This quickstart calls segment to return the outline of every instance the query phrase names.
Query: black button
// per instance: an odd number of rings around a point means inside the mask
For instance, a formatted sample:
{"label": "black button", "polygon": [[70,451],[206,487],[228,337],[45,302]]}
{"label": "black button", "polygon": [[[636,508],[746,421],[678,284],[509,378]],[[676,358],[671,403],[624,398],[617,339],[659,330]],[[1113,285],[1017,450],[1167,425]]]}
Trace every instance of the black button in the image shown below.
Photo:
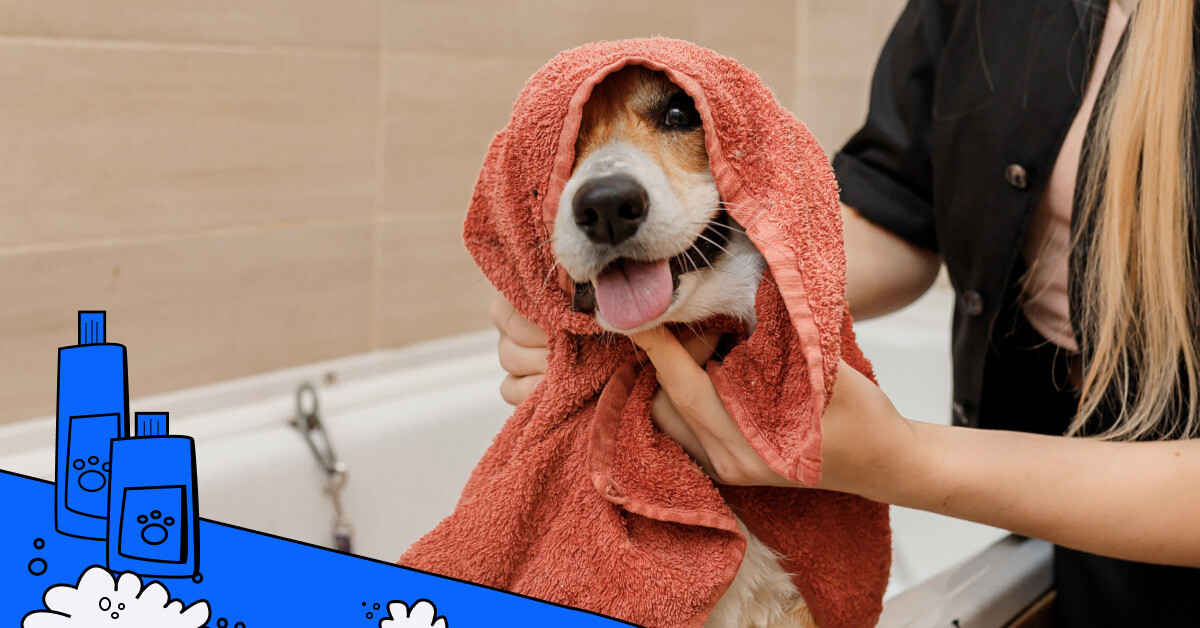
{"label": "black button", "polygon": [[1020,190],[1026,189],[1028,182],[1028,177],[1026,169],[1022,166],[1018,164],[1009,164],[1005,170],[1005,177],[1008,183],[1013,187]]}
{"label": "black button", "polygon": [[984,298],[979,292],[971,290],[962,294],[960,300],[962,308],[964,313],[970,316],[978,316],[984,312]]}

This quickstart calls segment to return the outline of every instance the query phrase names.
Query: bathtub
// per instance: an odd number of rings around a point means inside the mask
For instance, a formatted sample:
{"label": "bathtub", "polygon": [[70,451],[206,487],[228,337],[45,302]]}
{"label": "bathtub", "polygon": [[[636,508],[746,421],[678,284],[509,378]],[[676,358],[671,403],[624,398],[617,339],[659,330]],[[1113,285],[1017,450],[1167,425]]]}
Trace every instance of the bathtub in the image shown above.
{"label": "bathtub", "polygon": [[[353,552],[393,562],[408,545],[450,512],[469,473],[511,410],[497,392],[503,375],[495,356],[496,333],[479,332],[395,350],[381,351],[131,401],[131,411],[169,410],[173,432],[194,436],[197,450],[198,500],[201,516],[314,544],[332,545],[333,504],[325,490],[327,477],[295,425],[295,389],[307,381],[317,389],[320,413],[336,454],[344,461],[349,475],[341,498],[353,530]],[[939,287],[903,312],[856,325],[859,341],[876,368],[880,383],[904,416],[947,423],[950,404],[949,315],[953,294]],[[978,584],[979,574],[960,571],[1005,543],[1005,531],[915,511],[893,507],[894,559],[889,595],[888,625],[905,625],[969,581]],[[0,469],[52,480],[54,472],[54,420],[44,417],[0,428]],[[130,347],[130,360],[137,360],[138,347]],[[986,572],[995,560],[987,559],[981,569]]]}

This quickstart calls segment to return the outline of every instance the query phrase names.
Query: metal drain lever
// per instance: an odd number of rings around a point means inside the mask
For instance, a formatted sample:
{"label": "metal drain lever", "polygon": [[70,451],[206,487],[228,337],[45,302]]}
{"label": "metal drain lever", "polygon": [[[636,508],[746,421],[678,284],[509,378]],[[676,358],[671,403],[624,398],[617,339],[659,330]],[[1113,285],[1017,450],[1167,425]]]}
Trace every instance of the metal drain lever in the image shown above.
{"label": "metal drain lever", "polygon": [[335,512],[333,524],[333,542],[336,549],[349,554],[352,550],[353,526],[346,514],[342,501],[342,492],[348,479],[348,472],[345,464],[336,454],[324,425],[320,418],[318,396],[312,383],[305,382],[298,387],[296,393],[296,416],[291,422],[301,433],[327,477],[325,492],[330,496]]}
{"label": "metal drain lever", "polygon": [[345,463],[337,459],[334,464],[335,470],[329,477],[329,481],[326,489],[332,499],[335,511],[335,518],[333,524],[333,536],[335,548],[342,552],[351,553],[353,527],[344,509],[341,497],[347,478]]}

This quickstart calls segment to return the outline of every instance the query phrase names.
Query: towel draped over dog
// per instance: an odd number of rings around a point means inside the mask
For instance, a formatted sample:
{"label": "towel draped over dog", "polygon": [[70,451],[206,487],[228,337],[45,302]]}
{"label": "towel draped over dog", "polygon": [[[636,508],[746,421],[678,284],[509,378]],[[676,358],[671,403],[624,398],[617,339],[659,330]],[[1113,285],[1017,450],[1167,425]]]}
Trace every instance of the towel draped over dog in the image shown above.
{"label": "towel draped over dog", "polygon": [[756,296],[757,326],[707,370],[732,417],[760,456],[780,475],[814,485],[821,475],[821,417],[835,381],[839,358],[872,378],[870,366],[855,343],[844,295],[845,265],[837,187],[825,153],[804,126],[778,102],[755,74],[732,60],[684,41],[655,38],[591,44],[561,53],[529,79],[515,104],[510,123],[494,137],[475,188],[463,232],[467,247],[487,277],[522,314],[547,331],[548,361],[545,379],[514,412],[474,470],[453,513],[402,555],[403,565],[593,611],[645,626],[700,626],[735,576],[747,544],[734,521],[734,512],[761,541],[785,557],[782,562],[821,627],[873,627],[880,613],[890,564],[890,536],[886,506],[854,496],[820,490],[716,486],[676,443],[653,425],[649,413],[657,384],[653,367],[627,338],[603,331],[591,316],[572,311],[573,285],[558,267],[549,241],[561,191],[571,172],[582,109],[596,83],[628,64],[658,70],[693,97],[703,125],[710,164],[721,199],[769,263]]}

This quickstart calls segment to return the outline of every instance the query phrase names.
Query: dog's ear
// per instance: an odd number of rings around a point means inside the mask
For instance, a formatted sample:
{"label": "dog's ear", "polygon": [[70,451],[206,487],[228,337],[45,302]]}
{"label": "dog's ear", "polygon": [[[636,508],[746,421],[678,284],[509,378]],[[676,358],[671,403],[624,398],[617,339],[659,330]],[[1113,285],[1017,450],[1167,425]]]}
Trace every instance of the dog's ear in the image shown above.
{"label": "dog's ear", "polygon": [[574,312],[588,314],[594,314],[596,307],[594,288],[591,282],[574,283],[574,293],[572,301],[572,308]]}

